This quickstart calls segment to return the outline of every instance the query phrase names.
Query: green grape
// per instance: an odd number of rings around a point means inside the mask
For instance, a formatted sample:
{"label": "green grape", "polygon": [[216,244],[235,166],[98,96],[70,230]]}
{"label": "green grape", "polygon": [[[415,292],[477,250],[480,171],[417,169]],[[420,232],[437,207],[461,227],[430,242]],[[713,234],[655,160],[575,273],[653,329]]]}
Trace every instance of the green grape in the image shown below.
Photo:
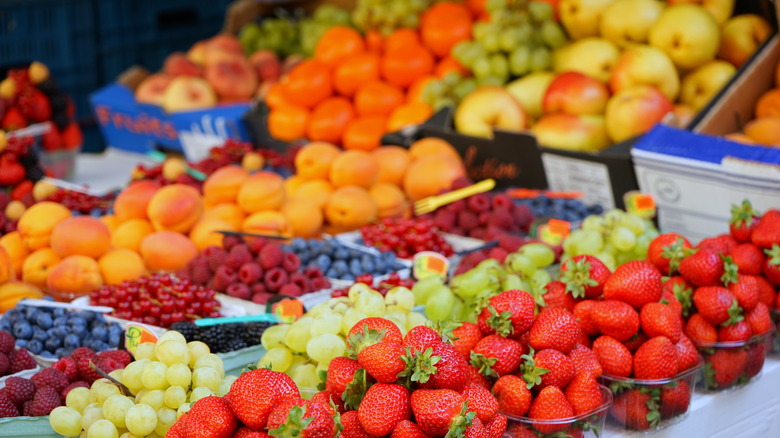
{"label": "green grape", "polygon": [[291,364],[289,368],[290,369],[295,366],[300,364],[305,363],[309,360],[308,359],[305,355],[299,354],[293,354],[292,357]]}
{"label": "green grape", "polygon": [[441,80],[444,85],[449,88],[453,87],[457,84],[462,80],[462,78],[460,74],[456,72],[450,72],[443,76]]}
{"label": "green grape", "polygon": [[[206,387],[199,387],[194,389],[190,392],[189,399],[189,403],[192,404],[196,402],[202,398],[216,395],[215,391],[210,388]],[[181,405],[180,408],[181,410]]]}
{"label": "green grape", "polygon": [[287,331],[284,340],[284,344],[294,352],[302,353],[306,351],[306,344],[309,340],[311,336],[310,333],[310,327],[313,319],[304,316],[293,323]]}
{"label": "green grape", "polygon": [[420,19],[419,16],[415,15],[406,15],[402,17],[401,22],[401,26],[404,27],[411,28],[415,28],[419,27],[420,23]]}
{"label": "green grape", "polygon": [[102,415],[106,420],[110,421],[118,428],[125,428],[125,417],[128,410],[136,403],[132,399],[121,394],[117,394],[108,398],[104,403],[102,407]]}
{"label": "green grape", "polygon": [[490,56],[491,71],[491,75],[500,78],[504,82],[508,79],[509,73],[509,68],[508,64],[507,59],[503,54],[495,54]]}
{"label": "green grape", "polygon": [[508,268],[509,268],[511,272],[524,275],[529,277],[536,271],[538,266],[530,256],[520,252],[508,254],[505,263]]}
{"label": "green grape", "polygon": [[262,333],[261,338],[261,343],[264,349],[269,350],[276,346],[282,345],[288,329],[290,328],[290,324],[279,324],[269,327]]}
{"label": "green grape", "polygon": [[168,366],[175,364],[188,364],[190,359],[190,353],[188,348],[185,343],[182,343],[177,340],[170,339],[162,342],[158,342],[155,350],[155,354],[160,362]]}
{"label": "green grape", "polygon": [[481,86],[489,85],[492,86],[502,86],[505,84],[505,80],[496,76],[490,76],[479,78],[477,83]]}
{"label": "green grape", "polygon": [[408,330],[406,329],[407,323],[407,312],[399,310],[389,310],[384,316],[384,318],[389,320],[396,324],[403,335]]}
{"label": "green grape", "polygon": [[453,46],[451,52],[452,56],[462,64],[467,65],[466,61],[469,50],[472,43],[471,41],[462,41]]}
{"label": "green grape", "polygon": [[487,56],[481,57],[475,60],[472,67],[472,71],[476,78],[481,78],[488,77],[492,72],[490,60]]}
{"label": "green grape", "polygon": [[343,355],[346,349],[346,343],[340,336],[326,333],[310,339],[306,346],[306,352],[310,358],[320,363],[329,363],[334,358]]}
{"label": "green grape", "polygon": [[221,380],[219,389],[215,392],[217,396],[224,397],[230,390],[233,383],[239,376],[228,375]]}
{"label": "green grape", "polygon": [[338,334],[341,328],[343,316],[337,313],[323,313],[313,318],[310,328],[310,336],[315,337],[321,334],[326,333]]}
{"label": "green grape", "polygon": [[493,31],[488,23],[478,21],[473,25],[472,30],[473,39],[479,43],[482,43],[487,35]]}
{"label": "green grape", "polygon": [[633,214],[626,214],[617,219],[616,225],[621,226],[628,228],[632,232],[637,235],[643,234],[647,228],[646,222],[641,218]]}
{"label": "green grape", "polygon": [[602,234],[595,232],[587,230],[583,230],[581,240],[578,245],[578,248],[581,254],[588,254],[592,255],[597,253],[601,250],[604,245],[604,240]]}
{"label": "green grape", "polygon": [[526,46],[520,46],[511,51],[509,58],[509,68],[513,76],[520,76],[524,75],[530,71],[531,55],[530,49]]}
{"label": "green grape", "polygon": [[139,345],[138,346],[135,353],[135,357],[136,361],[140,360],[147,359],[151,361],[157,360],[155,353],[156,343],[146,342]]}
{"label": "green grape", "polygon": [[449,107],[455,107],[455,100],[451,98],[447,97],[444,97],[435,102],[433,106],[434,111],[438,111],[438,110]]}
{"label": "green grape", "polygon": [[120,382],[121,382],[124,371],[123,369],[117,369],[108,373],[108,376]]}
{"label": "green grape", "polygon": [[498,33],[491,33],[484,36],[482,43],[483,47],[486,52],[491,53],[497,52],[501,49],[500,44]]}
{"label": "green grape", "polygon": [[345,336],[349,333],[350,329],[359,321],[367,317],[367,315],[359,310],[354,308],[353,308],[346,311],[342,321],[341,334]]}
{"label": "green grape", "polygon": [[192,370],[196,370],[200,368],[205,367],[211,368],[216,370],[220,376],[220,378],[224,378],[224,365],[221,358],[215,354],[210,353],[203,356],[197,360]]}
{"label": "green grape", "polygon": [[527,6],[529,12],[532,20],[538,23],[549,21],[553,20],[554,13],[553,8],[549,3],[532,1]]}
{"label": "green grape", "polygon": [[119,434],[117,429],[115,425],[109,421],[104,419],[96,421],[92,423],[87,431],[86,438],[118,438]]}
{"label": "green grape", "polygon": [[385,303],[383,295],[376,291],[371,290],[364,293],[359,296],[355,303],[355,308],[366,314],[369,317],[381,317],[385,312]]}
{"label": "green grape", "polygon": [[619,266],[634,260],[634,256],[632,252],[631,251],[625,252],[627,251],[620,251],[615,254],[615,262],[617,266]]}
{"label": "green grape", "polygon": [[[526,45],[530,43],[533,37],[536,32],[535,28],[529,24],[522,24],[515,28],[515,32],[517,33],[517,37],[521,44],[525,44]],[[531,48],[526,46],[529,50]]]}
{"label": "green grape", "polygon": [[636,237],[636,243],[633,249],[633,254],[636,259],[641,259],[645,257],[650,244],[654,238],[647,234],[643,234]]}
{"label": "green grape", "polygon": [[604,233],[606,229],[606,223],[603,217],[599,215],[591,215],[584,218],[580,227],[584,230],[589,230],[601,233]]}
{"label": "green grape", "polygon": [[425,304],[425,310],[426,314],[431,320],[438,321],[442,321],[450,319],[452,314],[456,298],[450,289],[445,287],[441,287],[432,293],[428,298]]}
{"label": "green grape", "polygon": [[617,265],[615,257],[612,253],[603,251],[594,255],[612,271],[616,269]]}
{"label": "green grape", "polygon": [[200,341],[192,341],[187,343],[187,347],[190,353],[190,357],[189,366],[194,367],[197,362],[201,357],[210,353],[209,347],[204,343]]}
{"label": "green grape", "polygon": [[300,389],[316,388],[320,381],[317,375],[317,367],[313,364],[301,364],[294,368],[290,373],[290,377]]}
{"label": "green grape", "polygon": [[508,274],[502,279],[501,286],[502,290],[511,290],[515,289],[524,290],[522,288],[523,284],[523,280],[518,276],[514,274]]}
{"label": "green grape", "polygon": [[352,303],[356,303],[358,298],[365,293],[375,292],[371,287],[363,283],[355,283],[348,291],[348,298]]}
{"label": "green grape", "polygon": [[532,260],[536,267],[544,267],[552,265],[555,261],[555,252],[548,245],[541,243],[527,243],[520,248],[520,253],[528,257]]}
{"label": "green grape", "polygon": [[163,437],[165,436],[168,430],[176,421],[176,411],[166,407],[164,407],[157,410],[157,415],[158,419],[157,424],[154,430],[157,434]]}
{"label": "green grape", "polygon": [[146,365],[141,375],[141,380],[145,388],[150,389],[165,389],[169,385],[166,378],[167,366],[161,362],[153,361]]}
{"label": "green grape", "polygon": [[128,431],[136,435],[145,436],[153,432],[157,424],[157,413],[152,407],[142,404],[137,404],[129,409],[126,416],[125,421]]}
{"label": "green grape", "polygon": [[90,401],[93,403],[97,403],[101,404],[112,395],[121,393],[118,387],[107,379],[102,378],[94,381],[90,389]]}
{"label": "green grape", "polygon": [[178,409],[182,404],[186,402],[187,398],[187,394],[186,390],[182,387],[178,386],[171,386],[166,389],[164,393],[164,397],[163,401],[166,406],[172,409]]}
{"label": "green grape", "polygon": [[407,318],[407,331],[414,327],[426,324],[428,320],[424,315],[418,312],[413,311],[408,313]]}
{"label": "green grape", "polygon": [[411,290],[414,295],[416,304],[424,303],[429,295],[437,288],[443,285],[443,278],[438,276],[432,276],[421,279],[413,285]]}
{"label": "green grape", "polygon": [[292,354],[289,349],[283,346],[277,346],[267,351],[260,359],[257,363],[257,368],[265,368],[270,367],[271,370],[279,372],[284,372],[288,370],[292,363]]}
{"label": "green grape", "polygon": [[499,42],[500,50],[507,52],[511,52],[515,47],[519,46],[521,41],[519,32],[515,28],[510,28],[505,30],[499,37]]}
{"label": "green grape", "polygon": [[103,419],[102,413],[102,409],[101,404],[96,403],[92,403],[85,407],[82,413],[82,429],[88,431],[91,425],[95,422]]}
{"label": "green grape", "polygon": [[531,286],[533,289],[538,291],[545,287],[552,279],[550,274],[547,270],[543,269],[538,269],[531,275],[530,280]]}
{"label": "green grape", "polygon": [[492,14],[493,13],[504,10],[506,7],[506,0],[488,0],[484,3],[484,7],[486,11]]}
{"label": "green grape", "polygon": [[136,397],[136,404],[142,404],[147,405],[151,407],[156,410],[164,406],[164,399],[165,391],[158,389],[153,390],[149,390],[142,394],[139,393],[140,397]]}
{"label": "green grape", "polygon": [[[490,281],[488,273],[481,269],[473,269],[471,270],[453,277],[450,282],[452,289],[451,291],[461,297],[472,297],[476,295],[478,291],[489,287]],[[441,287],[448,292],[451,290],[445,286]],[[437,292],[442,295],[446,292]],[[430,296],[426,301],[426,303],[430,300]]]}
{"label": "green grape", "polygon": [[87,388],[81,387],[77,387],[70,390],[67,394],[65,402],[66,406],[75,410],[80,413],[83,413],[85,407],[90,404],[90,390]]}
{"label": "green grape", "polygon": [[456,97],[461,100],[467,96],[471,93],[477,88],[477,84],[475,80],[471,79],[466,79],[461,82],[455,86],[453,91]]}
{"label": "green grape", "polygon": [[414,307],[415,301],[415,296],[412,291],[405,287],[394,287],[386,292],[385,298],[386,310],[399,310],[405,312],[409,312]]}
{"label": "green grape", "polygon": [[186,388],[190,386],[192,377],[192,372],[188,365],[177,363],[168,367],[165,373],[165,377],[169,385],[183,387],[181,388]]}
{"label": "green grape", "polygon": [[157,353],[157,347],[165,341],[170,340],[174,340],[179,342],[183,344],[187,343],[186,339],[181,333],[174,330],[168,330],[160,336],[155,344],[155,353]]}
{"label": "green grape", "polygon": [[609,228],[616,226],[622,219],[626,214],[624,211],[616,208],[614,208],[605,212],[603,215],[606,225]]}
{"label": "green grape", "polygon": [[193,388],[206,387],[211,389],[216,392],[219,388],[222,377],[218,371],[209,367],[200,367],[202,368],[195,369],[192,374],[192,384]]}
{"label": "green grape", "polygon": [[249,23],[242,27],[239,33],[239,40],[243,49],[246,54],[250,54],[255,51],[256,43],[262,36],[262,32],[260,27],[255,23]]}
{"label": "green grape", "polygon": [[545,21],[542,25],[540,31],[543,42],[547,46],[554,49],[558,49],[565,46],[568,42],[567,38],[563,30],[559,24],[553,21]]}
{"label": "green grape", "polygon": [[618,251],[630,251],[636,244],[636,236],[629,228],[622,226],[615,226],[609,235],[609,241]]}
{"label": "green grape", "polygon": [[181,418],[181,416],[188,412],[189,411],[191,407],[191,403],[188,402],[181,405],[177,410],[177,420]]}
{"label": "green grape", "polygon": [[539,71],[548,70],[552,64],[552,56],[550,50],[544,47],[537,47],[532,50],[530,63],[530,67],[531,71],[535,72]]}
{"label": "green grape", "polygon": [[82,417],[80,412],[72,408],[63,406],[59,406],[52,410],[49,415],[49,422],[53,430],[59,434],[66,436],[78,436],[82,430]]}

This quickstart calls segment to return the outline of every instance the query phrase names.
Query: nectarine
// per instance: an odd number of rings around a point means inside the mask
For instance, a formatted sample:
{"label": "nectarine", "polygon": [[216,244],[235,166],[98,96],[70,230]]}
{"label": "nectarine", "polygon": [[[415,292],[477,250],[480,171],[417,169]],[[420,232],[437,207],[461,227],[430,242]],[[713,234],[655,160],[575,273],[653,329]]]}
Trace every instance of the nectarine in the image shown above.
{"label": "nectarine", "polygon": [[280,211],[265,210],[256,212],[247,217],[242,224],[241,231],[251,233],[282,236],[288,237],[292,236],[292,228],[284,215]]}
{"label": "nectarine", "polygon": [[66,257],[72,255],[81,255],[93,258],[98,258],[108,251],[111,245],[111,234],[108,228],[103,222],[96,218],[89,216],[77,216],[65,220],[55,226],[52,232],[50,240],[52,249],[61,257]]}
{"label": "nectarine", "polygon": [[155,231],[150,222],[145,219],[134,218],[127,221],[119,225],[115,231],[111,235],[111,243],[114,248],[123,248],[135,251],[139,251],[141,242],[146,236]]}
{"label": "nectarine", "polygon": [[49,270],[46,284],[49,291],[61,294],[66,294],[73,297],[87,294],[90,292],[99,288],[103,285],[103,280],[98,263],[95,259],[81,255],[71,255],[61,260],[58,264]]}
{"label": "nectarine", "polygon": [[171,184],[160,189],[154,194],[147,207],[147,215],[154,229],[159,231],[166,230],[175,231],[181,233],[187,233],[201,217],[204,207],[200,194],[195,188],[184,184]]}
{"label": "nectarine", "polygon": [[294,197],[286,200],[282,206],[280,211],[284,215],[291,227],[293,236],[306,238],[315,237],[320,233],[323,223],[323,216],[321,208],[307,199],[298,197]]}
{"label": "nectarine", "polygon": [[197,248],[193,242],[184,235],[173,231],[158,231],[145,237],[141,244],[141,255],[148,270],[151,271],[164,271],[173,272],[184,268],[190,260],[197,256],[198,252]]}
{"label": "nectarine", "polygon": [[332,144],[323,142],[311,142],[300,149],[295,157],[295,164],[296,174],[302,178],[307,180],[314,179],[325,179],[329,178],[331,165],[336,158],[341,154],[341,150]]}
{"label": "nectarine", "polygon": [[241,167],[236,165],[229,165],[218,169],[210,175],[203,183],[203,194],[204,202],[208,205],[216,205],[222,203],[234,203],[241,185],[249,178],[249,173]]}
{"label": "nectarine", "polygon": [[330,180],[334,187],[342,187],[352,185],[359,186],[367,189],[377,181],[379,176],[379,165],[375,156],[368,152],[357,150],[349,150],[344,152],[334,160],[330,170]]}
{"label": "nectarine", "polygon": [[409,165],[412,160],[411,154],[405,148],[398,146],[382,146],[372,152],[379,165],[379,171],[378,182],[385,182],[401,186],[403,178]]}
{"label": "nectarine", "polygon": [[147,219],[147,208],[150,201],[158,189],[161,187],[159,183],[151,180],[141,180],[130,184],[118,194],[114,202],[114,215],[120,223],[121,223],[133,218],[142,219]]}
{"label": "nectarine", "polygon": [[404,190],[409,198],[413,202],[426,197],[435,195],[439,193],[443,190],[449,189],[453,181],[466,176],[465,170],[461,161],[446,155],[431,155],[413,161],[409,167],[404,177],[403,186]]}
{"label": "nectarine", "polygon": [[98,260],[98,264],[105,284],[114,285],[127,281],[135,280],[145,274],[146,270],[142,257],[136,252],[128,249],[118,248],[109,251]]}
{"label": "nectarine", "polygon": [[238,206],[246,213],[252,213],[264,210],[277,210],[282,204],[285,198],[284,184],[282,177],[275,173],[262,171],[251,175],[242,185],[238,192],[237,199]]}
{"label": "nectarine", "polygon": [[377,207],[375,202],[366,189],[358,186],[345,186],[339,188],[332,193],[325,207],[325,216],[329,224],[342,230],[352,230],[357,229],[375,220],[377,216]]}
{"label": "nectarine", "polygon": [[71,212],[67,208],[60,204],[49,201],[45,201],[34,204],[22,214],[17,225],[17,229],[28,249],[33,250],[49,246],[49,239],[52,231],[56,225],[72,216]]}

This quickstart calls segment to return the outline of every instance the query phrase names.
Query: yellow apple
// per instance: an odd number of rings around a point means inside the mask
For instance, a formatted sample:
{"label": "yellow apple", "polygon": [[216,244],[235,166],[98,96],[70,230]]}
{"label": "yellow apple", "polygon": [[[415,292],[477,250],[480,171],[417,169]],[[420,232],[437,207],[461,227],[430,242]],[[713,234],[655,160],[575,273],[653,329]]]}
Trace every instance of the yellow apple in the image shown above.
{"label": "yellow apple", "polygon": [[606,129],[612,142],[620,142],[645,133],[668,114],[673,111],[673,106],[670,100],[654,87],[645,85],[639,85],[626,88],[617,93],[609,100],[605,114]]}
{"label": "yellow apple", "polygon": [[618,0],[608,6],[603,12],[600,25],[600,35],[622,48],[632,44],[647,43],[650,28],[660,16],[665,6],[661,1],[653,0]]}
{"label": "yellow apple", "polygon": [[650,44],[666,52],[679,69],[685,71],[694,69],[715,58],[717,53],[720,40],[720,30],[717,23],[710,13],[700,6],[693,4],[679,4],[666,8],[650,30],[649,39]]}
{"label": "yellow apple", "polygon": [[635,85],[649,85],[655,87],[665,95],[670,101],[674,101],[679,94],[680,84],[678,73],[670,58],[662,50],[646,45],[636,45],[628,48],[624,51],[613,69],[609,84],[613,93]]}
{"label": "yellow apple", "polygon": [[729,81],[736,73],[737,69],[731,63],[720,60],[714,60],[687,74],[682,81],[680,97],[680,102],[690,105],[694,110],[699,111],[705,107],[710,101]]}
{"label": "yellow apple", "polygon": [[735,0],[667,0],[667,4],[671,5],[688,3],[700,5],[714,17],[719,26],[721,26],[732,16],[735,4]]}
{"label": "yellow apple", "polygon": [[530,118],[536,119],[542,115],[542,102],[547,89],[549,85],[556,76],[553,72],[541,71],[532,73],[511,82],[505,86],[506,90],[518,101]]}
{"label": "yellow apple", "polygon": [[590,36],[598,36],[602,11],[615,0],[560,0],[558,7],[558,11],[560,20],[568,34],[573,39],[579,39]]}
{"label": "yellow apple", "polygon": [[553,55],[553,70],[558,73],[569,71],[574,71],[582,73],[604,82],[609,80],[612,69],[620,56],[620,52],[617,46],[604,38],[596,37],[588,37],[573,42],[569,45],[555,51]]}
{"label": "yellow apple", "polygon": [[595,152],[610,145],[610,141],[606,130],[604,117],[599,115],[576,115],[559,113],[544,116],[533,126],[532,131],[540,145],[560,149],[587,152]]}
{"label": "yellow apple", "polygon": [[455,129],[462,134],[487,138],[492,138],[494,128],[510,131],[522,131],[527,127],[528,118],[520,103],[506,90],[501,86],[484,85],[474,90],[461,101],[454,114]]}
{"label": "yellow apple", "polygon": [[202,109],[214,106],[217,102],[216,94],[210,84],[204,79],[198,77],[184,76],[180,76],[173,79],[165,89],[162,98],[162,107],[169,113]]}
{"label": "yellow apple", "polygon": [[772,33],[772,27],[763,17],[753,14],[744,14],[732,18],[722,27],[722,37],[718,53],[718,57],[731,63],[738,67],[744,63]]}
{"label": "yellow apple", "polygon": [[582,73],[576,72],[565,72],[558,75],[548,87],[543,100],[543,110],[544,114],[561,113],[580,115],[599,115],[603,114],[610,95],[609,91],[603,83]]}

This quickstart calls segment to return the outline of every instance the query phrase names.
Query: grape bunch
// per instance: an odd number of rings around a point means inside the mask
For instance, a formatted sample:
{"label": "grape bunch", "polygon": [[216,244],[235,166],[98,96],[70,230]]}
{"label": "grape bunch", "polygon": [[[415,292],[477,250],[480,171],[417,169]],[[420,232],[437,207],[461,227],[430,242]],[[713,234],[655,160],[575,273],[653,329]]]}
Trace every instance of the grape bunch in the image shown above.
{"label": "grape bunch", "polygon": [[[383,278],[375,278],[370,274],[364,274],[357,276],[353,284],[361,283],[366,285],[379,292],[384,296],[393,288],[399,287],[412,288],[416,281],[412,278],[402,278],[396,271]],[[351,286],[332,290],[331,297],[335,298],[348,296],[349,290]]]}
{"label": "grape bunch", "polygon": [[432,4],[432,0],[358,0],[352,15],[352,20],[358,27],[364,31],[376,30],[385,35],[391,34],[393,30],[400,28],[410,28],[414,29],[418,27],[420,23],[420,15]]}

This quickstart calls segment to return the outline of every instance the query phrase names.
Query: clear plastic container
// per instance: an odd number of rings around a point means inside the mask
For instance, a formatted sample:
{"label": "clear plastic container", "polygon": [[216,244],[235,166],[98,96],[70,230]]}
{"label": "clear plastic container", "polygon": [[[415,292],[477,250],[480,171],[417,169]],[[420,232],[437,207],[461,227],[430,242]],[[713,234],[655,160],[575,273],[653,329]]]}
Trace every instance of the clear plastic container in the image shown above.
{"label": "clear plastic container", "polygon": [[[704,363],[700,358],[696,366],[682,372],[671,378],[663,379],[644,380],[604,375],[600,377],[601,382],[613,392],[614,401],[609,410],[607,427],[624,432],[650,432],[663,429],[682,420],[687,416],[693,391]],[[635,416],[626,413],[633,410],[632,405],[639,403],[639,409],[648,409],[647,413],[640,411],[643,415]]]}
{"label": "clear plastic container", "polygon": [[567,436],[587,438],[594,438],[603,436],[603,430],[608,409],[613,404],[613,397],[611,391],[603,385],[598,385],[602,393],[602,403],[598,408],[589,413],[574,417],[552,420],[540,420],[523,417],[516,417],[505,414],[508,420],[507,429],[502,438],[512,438],[529,436],[529,431],[539,437],[548,438]]}
{"label": "clear plastic container", "polygon": [[770,335],[771,341],[771,346],[769,354],[775,356],[780,356],[780,335],[778,335],[778,331],[780,331],[780,309],[771,309],[770,311],[772,320],[776,327],[775,332]]}
{"label": "clear plastic container", "polygon": [[758,379],[761,373],[767,353],[772,347],[775,330],[771,329],[769,332],[751,337],[749,340],[740,342],[724,342],[709,344],[695,344],[704,360],[702,371],[703,376],[699,389],[704,392],[716,392],[744,385]]}

